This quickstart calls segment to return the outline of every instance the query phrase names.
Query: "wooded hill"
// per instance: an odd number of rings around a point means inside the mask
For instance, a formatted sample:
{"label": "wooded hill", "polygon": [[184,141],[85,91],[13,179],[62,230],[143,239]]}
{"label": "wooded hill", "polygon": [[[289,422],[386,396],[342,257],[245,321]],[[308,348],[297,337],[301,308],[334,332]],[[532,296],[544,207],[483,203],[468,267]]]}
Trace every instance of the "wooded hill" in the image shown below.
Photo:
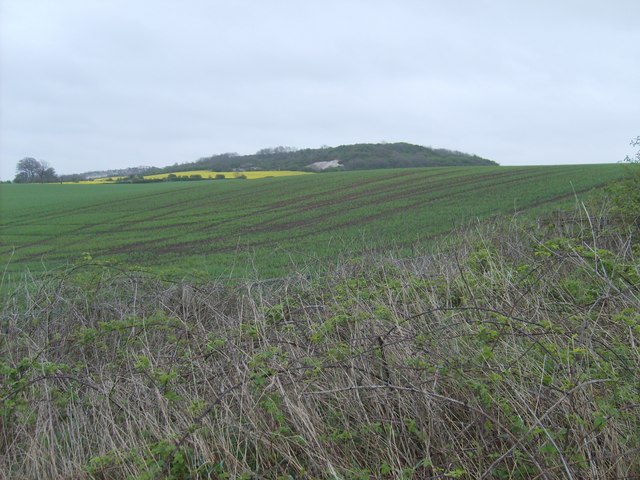
{"label": "wooded hill", "polygon": [[344,170],[354,170],[392,168],[452,166],[497,165],[496,162],[474,155],[445,149],[438,149],[405,143],[382,143],[378,144],[359,144],[299,150],[288,147],[279,147],[263,149],[253,155],[240,155],[229,153],[202,158],[195,162],[175,165],[160,169],[161,172],[167,172],[204,169],[222,171],[237,169],[286,170],[310,170],[309,165],[318,162],[327,162],[338,160]]}
{"label": "wooded hill", "polygon": [[143,175],[202,170],[220,171],[243,170],[286,170],[317,171],[309,165],[319,162],[331,162],[337,160],[341,166],[336,168],[324,168],[323,171],[342,170],[356,170],[425,167],[499,165],[495,162],[475,155],[452,150],[427,147],[402,142],[398,143],[358,144],[329,147],[299,149],[282,146],[262,149],[254,154],[242,155],[235,153],[224,153],[201,158],[193,162],[179,163],[166,167],[134,167],[123,169],[86,172],[80,174],[60,175],[60,181],[76,181],[91,178],[137,175]]}

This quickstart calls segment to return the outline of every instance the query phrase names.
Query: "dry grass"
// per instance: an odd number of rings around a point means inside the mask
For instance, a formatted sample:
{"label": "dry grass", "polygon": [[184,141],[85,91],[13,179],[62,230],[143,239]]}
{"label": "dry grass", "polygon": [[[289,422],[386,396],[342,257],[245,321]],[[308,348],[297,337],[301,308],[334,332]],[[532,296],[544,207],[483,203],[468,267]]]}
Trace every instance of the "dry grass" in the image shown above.
{"label": "dry grass", "polygon": [[7,299],[1,318],[0,425],[0,478],[549,478],[636,478],[640,471],[640,384],[639,260],[628,237],[582,212],[539,228],[534,236],[513,221],[464,232],[454,248],[443,248],[442,253],[414,259],[374,258],[343,265],[329,277],[311,279],[300,276],[269,283],[248,282],[240,286],[176,284],[104,266],[86,264],[42,280],[28,280]]}

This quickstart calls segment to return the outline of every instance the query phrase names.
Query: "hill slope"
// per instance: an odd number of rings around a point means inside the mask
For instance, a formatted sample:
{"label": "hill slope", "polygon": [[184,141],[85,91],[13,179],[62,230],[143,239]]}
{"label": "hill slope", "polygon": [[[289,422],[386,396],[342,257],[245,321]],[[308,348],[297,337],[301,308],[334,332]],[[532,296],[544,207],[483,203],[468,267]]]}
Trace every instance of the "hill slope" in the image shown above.
{"label": "hill slope", "polygon": [[62,181],[78,181],[86,179],[135,175],[145,175],[204,170],[220,172],[234,170],[295,170],[312,171],[317,170],[312,165],[319,162],[331,162],[341,165],[336,169],[349,170],[449,166],[498,166],[496,162],[481,157],[447,149],[437,149],[405,143],[383,143],[379,144],[359,144],[298,150],[288,147],[279,147],[263,149],[255,154],[247,155],[238,155],[234,153],[228,153],[204,157],[194,162],[180,163],[161,168],[148,166],[89,172],[61,176]]}
{"label": "hill slope", "polygon": [[437,149],[404,143],[384,143],[382,144],[358,144],[324,148],[295,150],[285,147],[279,147],[261,150],[258,154],[241,156],[230,154],[217,155],[203,158],[194,163],[175,165],[161,170],[165,172],[193,169],[229,170],[239,168],[257,168],[267,170],[296,170],[307,169],[310,164],[338,160],[345,170],[447,166],[498,165],[494,162],[474,155],[443,149]]}

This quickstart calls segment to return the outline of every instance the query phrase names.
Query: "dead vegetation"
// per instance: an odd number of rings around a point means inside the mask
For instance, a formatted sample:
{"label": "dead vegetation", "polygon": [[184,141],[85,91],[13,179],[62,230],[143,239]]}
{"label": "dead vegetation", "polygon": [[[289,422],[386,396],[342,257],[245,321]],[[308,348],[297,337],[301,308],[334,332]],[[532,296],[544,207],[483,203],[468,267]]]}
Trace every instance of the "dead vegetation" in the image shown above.
{"label": "dead vegetation", "polygon": [[400,260],[389,255],[351,262],[322,277],[293,276],[280,282],[194,285],[164,282],[160,279],[89,262],[38,280],[28,279],[7,297],[0,318],[0,478],[468,478],[634,478],[640,473],[640,352],[640,265],[630,234],[604,221],[607,215],[578,209],[574,215],[532,231],[514,220],[456,232],[456,246],[443,247],[439,254]]}

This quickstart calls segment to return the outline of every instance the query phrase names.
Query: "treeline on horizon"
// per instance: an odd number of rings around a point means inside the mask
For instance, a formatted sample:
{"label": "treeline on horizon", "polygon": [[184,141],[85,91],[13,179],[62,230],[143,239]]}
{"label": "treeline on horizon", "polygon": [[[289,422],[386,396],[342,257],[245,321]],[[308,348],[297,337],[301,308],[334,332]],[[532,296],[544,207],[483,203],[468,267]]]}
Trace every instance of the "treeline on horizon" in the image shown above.
{"label": "treeline on horizon", "polygon": [[[181,182],[185,182],[206,180],[210,180],[212,178],[206,178],[199,174],[187,175],[175,175],[174,173],[170,173],[166,178],[145,178],[144,175],[131,175],[126,177],[115,179],[112,183],[157,183],[177,181]],[[234,179],[232,180],[245,179],[248,176],[239,174],[233,177],[227,177],[223,174],[217,174],[212,180],[225,180]]]}
{"label": "treeline on horizon", "polygon": [[96,176],[137,176],[200,170],[222,171],[245,170],[286,170],[311,171],[310,165],[317,162],[339,160],[342,167],[325,169],[324,171],[397,168],[490,165],[497,166],[497,163],[479,156],[446,149],[437,149],[406,143],[358,144],[316,148],[298,149],[292,147],[282,146],[261,149],[254,154],[242,155],[232,152],[203,157],[194,162],[178,163],[165,167],[131,167],[126,169],[79,173],[59,176],[59,181],[77,181]]}
{"label": "treeline on horizon", "polygon": [[496,166],[496,162],[474,155],[447,149],[437,149],[406,143],[357,144],[332,147],[298,149],[282,146],[263,149],[252,155],[239,155],[235,153],[225,153],[202,158],[192,163],[177,164],[159,169],[158,173],[205,169],[217,171],[257,168],[264,170],[310,170],[309,165],[318,162],[326,162],[338,159],[342,166],[337,169],[351,170],[397,168],[453,166],[490,165]]}

